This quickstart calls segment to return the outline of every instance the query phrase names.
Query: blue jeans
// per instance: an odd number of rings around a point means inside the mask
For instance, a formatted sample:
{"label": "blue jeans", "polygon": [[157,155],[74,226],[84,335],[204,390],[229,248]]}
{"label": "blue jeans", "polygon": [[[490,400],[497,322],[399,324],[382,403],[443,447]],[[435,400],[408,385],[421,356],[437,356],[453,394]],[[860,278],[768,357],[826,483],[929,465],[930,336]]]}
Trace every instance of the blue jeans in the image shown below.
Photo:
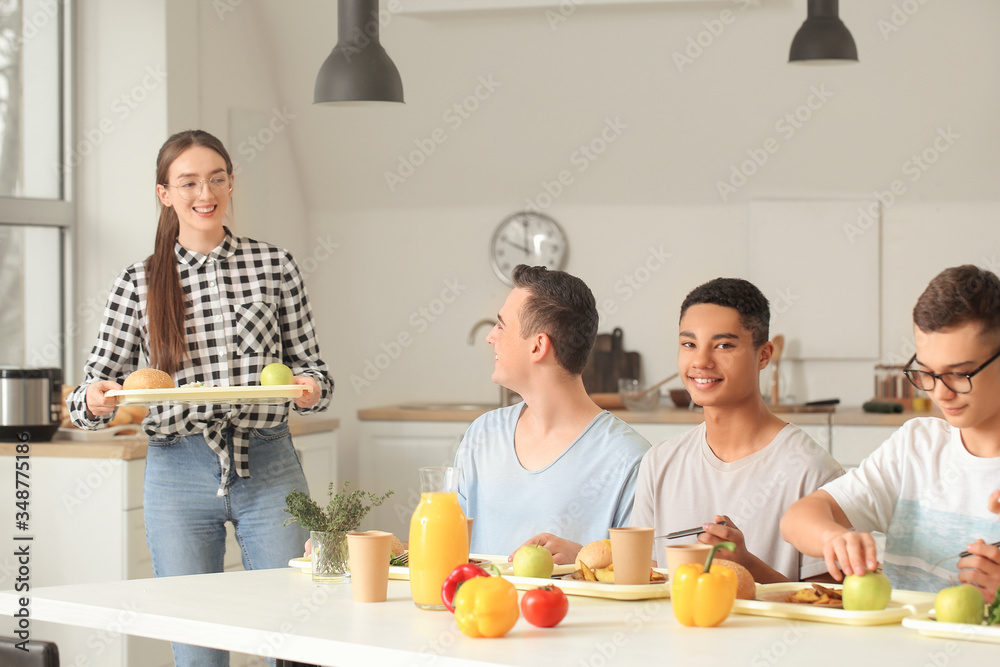
{"label": "blue jeans", "polygon": [[[249,448],[250,478],[239,478],[231,467],[229,496],[217,497],[221,473],[220,461],[201,435],[150,440],[146,459],[144,497],[146,535],[156,577],[222,572],[226,537],[225,522],[232,521],[245,569],[285,568],[290,559],[301,556],[308,533],[297,524],[282,525],[289,515],[284,512],[286,495],[297,488],[308,493],[307,484],[290,438],[287,423],[272,428],[251,430]],[[228,667],[229,652],[201,647],[172,643],[176,667]],[[230,438],[228,450],[232,458],[232,443]]]}

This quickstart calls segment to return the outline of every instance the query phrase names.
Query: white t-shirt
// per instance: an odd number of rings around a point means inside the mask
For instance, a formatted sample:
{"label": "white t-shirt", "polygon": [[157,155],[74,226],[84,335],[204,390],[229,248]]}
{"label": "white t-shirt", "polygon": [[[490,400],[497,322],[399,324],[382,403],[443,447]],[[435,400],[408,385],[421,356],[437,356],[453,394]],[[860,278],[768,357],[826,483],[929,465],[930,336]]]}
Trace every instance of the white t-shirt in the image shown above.
{"label": "white t-shirt", "polygon": [[[937,418],[915,418],[908,421],[855,469],[823,487],[839,505],[855,530],[862,532],[883,532],[886,536],[882,570],[889,576],[894,588],[934,592],[952,584],[949,577],[957,579],[957,555],[978,538],[991,542],[1000,539],[1000,521],[987,507],[989,494],[1000,486],[1000,458],[979,458],[970,454],[962,443],[960,430]],[[939,559],[953,557],[935,566]]]}
{"label": "white t-shirt", "polygon": [[455,465],[461,469],[458,498],[464,512],[475,520],[470,552],[484,554],[510,554],[528,539],[540,533],[547,532],[581,544],[609,537],[608,527],[626,526],[631,512],[639,462],[650,445],[626,423],[606,411],[599,413],[570,446],[552,462],[540,470],[527,471],[518,460],[514,448],[515,429],[524,404],[518,404],[486,413],[470,425],[456,454]]}
{"label": "white t-shirt", "polygon": [[767,446],[736,461],[724,462],[713,453],[706,439],[706,424],[702,425],[653,447],[642,461],[631,520],[632,526],[653,526],[655,531],[653,558],[662,566],[666,564],[664,547],[668,544],[694,543],[698,537],[665,540],[666,533],[695,527],[711,521],[714,515],[727,515],[743,533],[747,550],[791,580],[803,580],[827,571],[822,560],[803,556],[780,537],[779,521],[791,504],[843,473],[843,469],[832,457],[797,426],[787,424]]}

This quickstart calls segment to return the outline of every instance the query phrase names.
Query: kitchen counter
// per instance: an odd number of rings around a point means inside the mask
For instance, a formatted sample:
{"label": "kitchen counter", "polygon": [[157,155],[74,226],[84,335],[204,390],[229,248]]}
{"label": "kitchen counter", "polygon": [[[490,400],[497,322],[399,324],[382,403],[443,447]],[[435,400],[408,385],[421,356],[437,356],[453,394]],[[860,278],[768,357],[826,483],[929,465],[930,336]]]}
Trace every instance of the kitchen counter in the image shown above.
{"label": "kitchen counter", "polygon": [[[145,458],[148,440],[148,436],[141,434],[132,436],[113,436],[109,438],[89,441],[73,440],[56,440],[49,442],[31,442],[31,457],[86,458],[132,460]],[[326,417],[305,417],[293,415],[289,419],[290,431],[293,437],[315,433],[334,431],[339,428],[339,419]],[[17,443],[0,443],[0,456],[13,456],[16,452]]]}
{"label": "kitchen counter", "polygon": [[[836,410],[817,412],[788,412],[779,410],[775,413],[785,421],[799,425],[854,425],[899,426],[911,418],[926,416],[941,416],[939,412],[918,412],[908,411],[896,414],[866,413],[859,407],[846,407],[836,406]],[[450,409],[446,410],[406,409],[399,404],[358,410],[357,414],[360,421],[467,422],[471,422],[486,412],[487,408],[475,409]],[[690,410],[667,406],[650,411],[611,410],[612,414],[629,423],[672,424],[698,424],[704,421],[704,413],[699,410]]]}

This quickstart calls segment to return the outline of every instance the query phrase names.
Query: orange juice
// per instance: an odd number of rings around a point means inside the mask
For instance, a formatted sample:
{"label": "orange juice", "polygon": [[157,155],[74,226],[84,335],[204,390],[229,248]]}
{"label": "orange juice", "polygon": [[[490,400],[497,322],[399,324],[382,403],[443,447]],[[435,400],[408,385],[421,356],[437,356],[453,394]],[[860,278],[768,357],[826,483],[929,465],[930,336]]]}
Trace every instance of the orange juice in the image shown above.
{"label": "orange juice", "polygon": [[409,535],[409,572],[411,591],[415,604],[422,609],[445,609],[441,597],[441,589],[444,580],[456,566],[468,562],[469,550],[467,521],[457,500],[457,494],[453,492],[423,492],[411,519]]}

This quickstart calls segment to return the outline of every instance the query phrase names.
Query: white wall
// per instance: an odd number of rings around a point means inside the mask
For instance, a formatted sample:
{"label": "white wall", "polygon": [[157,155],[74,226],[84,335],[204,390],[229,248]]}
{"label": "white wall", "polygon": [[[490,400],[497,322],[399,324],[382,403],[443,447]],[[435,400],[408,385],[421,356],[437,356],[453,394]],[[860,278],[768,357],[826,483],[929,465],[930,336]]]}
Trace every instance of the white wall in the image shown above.
{"label": "white wall", "polygon": [[[1000,20],[1000,4],[986,0],[916,3],[881,0],[843,4],[841,14],[859,44],[860,65],[831,68],[796,67],[786,64],[789,41],[805,16],[805,0],[766,0],[744,11],[731,2],[605,7],[580,3],[567,21],[552,28],[543,10],[389,16],[381,35],[403,76],[407,105],[360,108],[310,107],[315,74],[335,40],[336,2],[313,0],[290,3],[227,0],[197,5],[197,43],[186,44],[201,66],[197,90],[178,93],[198,109],[189,118],[228,140],[235,159],[248,158],[232,126],[266,128],[282,112],[271,141],[248,162],[244,181],[263,185],[237,195],[236,210],[243,232],[291,247],[304,266],[325,355],[340,389],[331,412],[343,420],[341,474],[353,477],[356,409],[406,400],[491,400],[498,392],[488,379],[493,354],[483,341],[467,346],[467,330],[476,320],[495,314],[507,291],[489,269],[486,252],[491,232],[501,219],[545,191],[544,184],[568,169],[574,179],[546,210],[566,228],[571,246],[568,270],[586,279],[600,300],[613,299],[619,308],[602,320],[602,330],[623,326],[628,348],[642,352],[647,376],[654,380],[674,372],[676,311],[685,293],[704,279],[746,272],[746,203],[755,198],[869,198],[898,180],[905,190],[883,212],[881,289],[881,359],[904,353],[911,304],[928,279],[943,267],[960,262],[994,263],[1000,244],[995,156],[1000,146],[996,124],[1000,93],[994,74],[1000,48],[991,31]],[[799,400],[837,396],[854,404],[868,397],[875,358],[855,361],[788,363],[789,391]],[[724,201],[718,185],[770,137],[779,149]],[[640,267],[651,247],[662,245],[672,259],[628,299],[617,284]],[[446,137],[411,175],[390,189],[385,174],[396,170],[438,127]],[[594,161],[573,160],[575,150],[597,137],[609,118],[628,126]],[[132,211],[127,222],[115,215],[114,231],[151,245],[153,216]],[[911,156],[932,149],[939,132],[958,134],[926,171],[912,171]],[[351,386],[382,353],[392,360],[368,386]],[[706,45],[693,62],[679,69],[674,57],[700,38]],[[462,286],[454,303],[436,302],[449,279]],[[480,100],[468,99],[490,77],[501,85]],[[109,264],[116,270],[139,255],[131,248]],[[399,334],[409,334],[413,342],[390,356]],[[478,107],[458,123],[454,104]],[[718,22],[734,17],[715,38],[705,31]],[[99,63],[123,75],[132,62]],[[141,143],[130,147],[129,154],[156,155]],[[901,3],[918,8],[912,15],[892,13]],[[172,46],[191,39],[180,30],[169,38]],[[442,307],[432,323],[419,309]],[[182,115],[171,92],[170,118]],[[794,127],[785,118],[790,112],[805,119]],[[98,52],[122,51],[108,42]]]}

